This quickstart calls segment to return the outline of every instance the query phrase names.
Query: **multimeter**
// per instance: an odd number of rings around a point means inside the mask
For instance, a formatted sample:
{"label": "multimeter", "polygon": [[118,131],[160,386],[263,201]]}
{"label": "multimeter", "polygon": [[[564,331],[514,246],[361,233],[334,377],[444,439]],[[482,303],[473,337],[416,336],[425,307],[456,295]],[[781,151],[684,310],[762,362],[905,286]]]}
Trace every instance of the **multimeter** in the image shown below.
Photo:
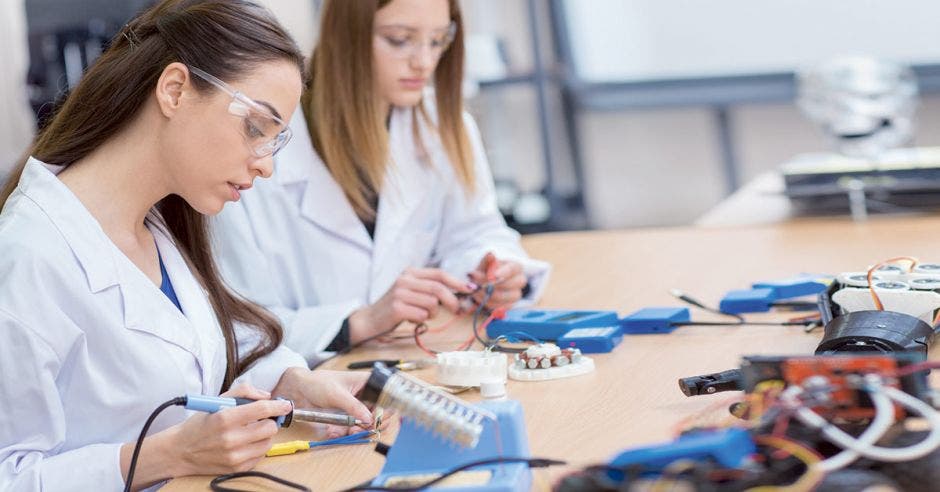
{"label": "multimeter", "polygon": [[542,340],[556,340],[572,330],[578,328],[594,328],[619,326],[618,314],[614,311],[566,310],[545,310],[513,309],[506,312],[505,317],[492,320],[487,327],[487,333],[490,338],[494,338],[514,332],[522,332]]}
{"label": "multimeter", "polygon": [[562,349],[569,348],[577,348],[584,353],[605,353],[610,352],[623,340],[623,334],[620,327],[616,326],[589,328],[576,328],[568,332],[556,340],[556,345]]}

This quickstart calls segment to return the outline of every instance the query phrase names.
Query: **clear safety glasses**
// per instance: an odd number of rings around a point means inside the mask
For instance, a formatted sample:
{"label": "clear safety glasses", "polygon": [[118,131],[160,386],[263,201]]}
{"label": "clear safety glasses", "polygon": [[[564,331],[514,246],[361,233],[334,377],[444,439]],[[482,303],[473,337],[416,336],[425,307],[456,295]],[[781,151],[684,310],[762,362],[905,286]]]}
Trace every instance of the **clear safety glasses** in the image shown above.
{"label": "clear safety glasses", "polygon": [[248,146],[255,156],[261,158],[275,155],[289,142],[292,136],[292,131],[282,120],[273,114],[270,109],[239,92],[232,89],[229,85],[212,75],[196,67],[188,66],[189,70],[194,74],[217,88],[233,98],[228,107],[228,112],[243,119],[244,128],[242,133]]}
{"label": "clear safety glasses", "polygon": [[427,40],[423,39],[416,29],[403,26],[381,26],[376,28],[376,35],[384,42],[388,49],[397,59],[410,59],[418,55],[425,46],[427,46],[433,58],[440,58],[455,39],[457,32],[457,26],[455,22],[451,22],[447,28],[434,34]]}

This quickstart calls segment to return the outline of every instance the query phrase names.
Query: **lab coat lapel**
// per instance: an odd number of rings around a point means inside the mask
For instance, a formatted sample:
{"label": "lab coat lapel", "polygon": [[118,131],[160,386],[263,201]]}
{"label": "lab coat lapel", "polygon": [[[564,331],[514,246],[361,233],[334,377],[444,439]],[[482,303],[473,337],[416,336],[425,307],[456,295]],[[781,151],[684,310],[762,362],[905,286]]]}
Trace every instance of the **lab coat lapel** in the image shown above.
{"label": "lab coat lapel", "polygon": [[[201,362],[202,353],[197,342],[196,331],[146,275],[123,254],[104,232],[100,225],[79,200],[54,174],[62,169],[54,166],[46,166],[38,160],[30,159],[19,182],[21,190],[44,211],[60,232],[71,249],[85,274],[91,293],[98,293],[115,286],[120,289],[125,328],[150,333],[191,353]],[[154,231],[155,236],[160,237],[160,232]],[[177,254],[175,248],[168,248]]]}
{"label": "lab coat lapel", "polygon": [[[393,158],[388,167],[383,185],[378,207],[373,258],[374,265],[381,265],[385,263],[389,255],[397,253],[401,235],[409,232],[408,224],[412,221],[415,214],[420,212],[420,205],[425,202],[433,182],[434,167],[419,159],[412,127],[413,110],[409,108],[395,108],[390,123],[390,154]],[[427,134],[422,133],[422,140],[427,144],[432,141]],[[426,131],[426,125],[421,125],[422,132]]]}
{"label": "lab coat lapel", "polygon": [[290,144],[283,149],[276,158],[277,163],[275,180],[286,187],[296,185],[301,187],[300,204],[300,212],[302,216],[328,231],[369,251],[372,251],[372,241],[364,226],[349,205],[344,193],[314,149],[301,108],[294,112],[290,125],[294,136]]}
{"label": "lab coat lapel", "polygon": [[194,334],[196,339],[194,352],[200,365],[204,393],[209,394],[220,389],[222,382],[215,376],[224,374],[226,361],[223,349],[225,342],[218,319],[209,301],[207,292],[196,279],[189,266],[170,238],[159,232],[153,231],[168,275],[179,300],[182,313],[161,293],[170,306],[169,311],[177,316],[179,321],[188,324],[188,330]]}

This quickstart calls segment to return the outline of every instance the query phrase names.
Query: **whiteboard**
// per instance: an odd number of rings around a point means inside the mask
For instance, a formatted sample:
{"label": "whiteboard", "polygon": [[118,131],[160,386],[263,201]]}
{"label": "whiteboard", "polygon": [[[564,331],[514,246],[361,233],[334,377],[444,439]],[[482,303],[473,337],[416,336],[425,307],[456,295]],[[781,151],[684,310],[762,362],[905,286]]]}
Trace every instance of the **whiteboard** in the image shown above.
{"label": "whiteboard", "polygon": [[835,56],[866,54],[907,64],[940,64],[940,0],[560,0],[568,34],[576,77],[588,82],[622,82],[713,77],[791,72]]}

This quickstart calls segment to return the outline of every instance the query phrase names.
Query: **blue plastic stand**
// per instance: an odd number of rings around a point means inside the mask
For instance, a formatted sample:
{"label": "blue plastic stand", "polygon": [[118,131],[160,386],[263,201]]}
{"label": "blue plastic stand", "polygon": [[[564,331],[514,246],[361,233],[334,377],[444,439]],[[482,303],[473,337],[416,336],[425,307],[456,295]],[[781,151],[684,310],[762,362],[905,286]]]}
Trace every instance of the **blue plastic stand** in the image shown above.
{"label": "blue plastic stand", "polygon": [[490,339],[513,332],[522,332],[542,340],[556,340],[574,328],[592,328],[618,326],[618,314],[614,311],[543,310],[517,309],[508,310],[504,319],[494,319],[487,327],[487,333]]}
{"label": "blue plastic stand", "polygon": [[[710,459],[728,468],[736,468],[742,466],[757,450],[752,438],[747,430],[738,428],[729,428],[716,430],[704,430],[685,434],[671,442],[629,449],[619,454],[610,461],[609,466],[617,468],[627,468],[635,465],[642,475],[658,475],[674,462],[683,459],[698,461]],[[613,479],[619,482],[624,478],[623,472],[611,470],[608,474]]]}
{"label": "blue plastic stand", "polygon": [[[389,478],[399,478],[410,475],[440,474],[467,463],[500,456],[513,457],[530,457],[522,407],[519,402],[511,400],[481,402],[479,406],[495,414],[499,423],[499,433],[502,444],[502,454],[498,450],[495,423],[489,419],[484,420],[484,427],[478,445],[472,449],[461,448],[436,436],[410,419],[404,418],[396,440],[389,450],[386,463],[381,472],[371,484],[375,486],[383,486]],[[524,463],[505,463],[477,467],[467,471],[488,471],[492,473],[489,482],[484,485],[446,487],[447,492],[479,491],[522,492],[530,490],[532,479],[531,469]]]}
{"label": "blue plastic stand", "polygon": [[775,301],[780,300],[811,295],[815,295],[826,290],[827,285],[813,277],[804,276],[795,278],[754,283],[751,288],[757,289],[768,288],[772,290],[771,299]]}
{"label": "blue plastic stand", "polygon": [[675,330],[675,323],[686,322],[690,320],[690,312],[688,308],[680,307],[682,308],[645,308],[635,312],[625,317],[620,320],[621,331],[625,335],[648,334],[664,334],[669,333]]}
{"label": "blue plastic stand", "polygon": [[771,309],[771,304],[775,301],[773,289],[767,288],[757,288],[753,289],[735,290],[728,292],[720,302],[719,308],[721,312],[732,314],[767,312]]}

